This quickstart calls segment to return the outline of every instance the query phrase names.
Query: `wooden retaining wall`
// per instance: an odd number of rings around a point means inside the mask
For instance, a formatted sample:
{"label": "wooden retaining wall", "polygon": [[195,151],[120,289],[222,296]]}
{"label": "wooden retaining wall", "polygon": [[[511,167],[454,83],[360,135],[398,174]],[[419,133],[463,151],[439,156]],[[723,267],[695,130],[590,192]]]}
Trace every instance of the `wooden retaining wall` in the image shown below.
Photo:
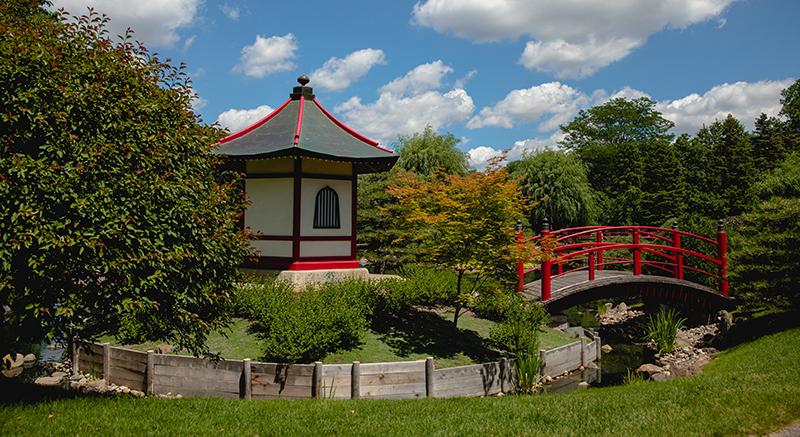
{"label": "wooden retaining wall", "polygon": [[[320,362],[308,365],[252,362],[248,359],[211,361],[193,357],[142,352],[111,346],[106,344],[93,344],[74,350],[73,370],[87,372],[114,384],[121,385],[153,395],[166,394],[189,396],[212,396],[233,399],[266,399],[277,398],[298,399],[321,398],[349,399],[354,398],[399,399],[427,397],[468,397],[492,395],[512,390],[516,375],[511,360],[435,370],[433,359],[393,363],[359,363],[332,365],[324,365]],[[585,366],[590,362],[600,358],[600,340],[597,336],[590,344],[585,337],[572,344],[548,351],[539,351],[545,363],[540,373],[553,376]]]}

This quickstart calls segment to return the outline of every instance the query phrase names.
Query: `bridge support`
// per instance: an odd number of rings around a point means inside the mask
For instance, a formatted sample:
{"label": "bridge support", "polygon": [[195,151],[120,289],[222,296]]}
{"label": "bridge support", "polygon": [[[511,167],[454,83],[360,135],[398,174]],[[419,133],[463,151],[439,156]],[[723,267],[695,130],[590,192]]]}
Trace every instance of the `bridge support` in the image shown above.
{"label": "bridge support", "polygon": [[717,241],[718,257],[717,257],[720,261],[718,277],[719,277],[719,291],[727,298],[729,285],[727,277],[727,238],[722,219],[718,221]]}

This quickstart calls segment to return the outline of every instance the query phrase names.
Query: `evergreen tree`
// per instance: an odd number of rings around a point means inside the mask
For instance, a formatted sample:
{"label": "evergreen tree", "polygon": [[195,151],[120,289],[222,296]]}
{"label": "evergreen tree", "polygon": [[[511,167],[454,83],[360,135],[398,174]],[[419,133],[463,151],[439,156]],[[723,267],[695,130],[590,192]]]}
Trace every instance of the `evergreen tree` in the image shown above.
{"label": "evergreen tree", "polygon": [[685,185],[682,178],[680,164],[675,147],[667,142],[660,140],[643,146],[644,164],[641,210],[642,224],[658,226],[667,219],[681,215],[684,209]]}

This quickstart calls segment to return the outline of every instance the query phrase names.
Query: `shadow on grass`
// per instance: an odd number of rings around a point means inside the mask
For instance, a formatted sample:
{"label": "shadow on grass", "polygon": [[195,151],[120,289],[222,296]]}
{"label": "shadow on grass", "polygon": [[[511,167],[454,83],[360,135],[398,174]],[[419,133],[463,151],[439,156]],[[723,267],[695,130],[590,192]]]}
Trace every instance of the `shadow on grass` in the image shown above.
{"label": "shadow on grass", "polygon": [[461,328],[454,329],[452,322],[444,319],[434,312],[424,311],[416,311],[411,313],[399,316],[391,316],[373,323],[372,329],[377,333],[381,341],[393,349],[394,353],[401,357],[407,357],[413,354],[422,354],[440,359],[451,359],[460,353],[479,363],[499,360],[501,356],[499,352],[486,347],[486,340],[475,331]]}
{"label": "shadow on grass", "polygon": [[56,387],[48,387],[38,386],[32,383],[14,379],[10,379],[0,376],[0,406],[4,405],[25,404],[33,404],[80,398],[97,397],[102,395],[81,393],[75,390],[68,390]]}
{"label": "shadow on grass", "polygon": [[744,320],[736,320],[730,331],[722,335],[722,341],[718,343],[716,339],[713,345],[719,349],[726,349],[740,344],[749,342],[761,337],[794,328],[800,327],[800,309],[796,308],[791,308],[783,311],[773,312],[765,315],[757,314],[758,310],[749,313],[746,311],[739,311],[739,315],[743,316]]}

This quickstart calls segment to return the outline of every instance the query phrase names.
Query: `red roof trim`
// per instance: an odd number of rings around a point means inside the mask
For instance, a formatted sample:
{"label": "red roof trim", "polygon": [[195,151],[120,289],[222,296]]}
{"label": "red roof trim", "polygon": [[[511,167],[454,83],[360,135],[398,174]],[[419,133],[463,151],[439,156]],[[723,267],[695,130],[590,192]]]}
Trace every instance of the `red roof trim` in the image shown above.
{"label": "red roof trim", "polygon": [[229,135],[221,139],[218,143],[213,145],[216,146],[222,144],[240,137],[248,133],[262,125],[268,121],[282,111],[291,101],[291,99],[289,99],[278,108],[262,119],[254,124],[246,128],[235,133]]}
{"label": "red roof trim", "polygon": [[296,147],[299,143],[300,139],[300,134],[302,125],[303,117],[304,104],[305,98],[301,94],[299,101],[299,107],[297,121],[296,129],[293,143]]}
{"label": "red roof trim", "polygon": [[378,146],[378,142],[367,138],[348,127],[341,122],[337,119],[331,114],[315,100],[313,101],[321,111],[339,127],[358,139],[368,144],[390,153],[394,153],[391,150]]}

